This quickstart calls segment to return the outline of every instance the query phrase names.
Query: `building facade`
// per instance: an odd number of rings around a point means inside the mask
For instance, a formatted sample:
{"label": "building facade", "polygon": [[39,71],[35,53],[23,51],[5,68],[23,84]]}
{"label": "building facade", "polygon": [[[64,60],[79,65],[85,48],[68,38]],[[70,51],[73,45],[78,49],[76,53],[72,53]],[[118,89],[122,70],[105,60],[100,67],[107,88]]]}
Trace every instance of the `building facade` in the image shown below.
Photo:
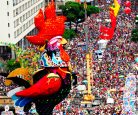
{"label": "building facade", "polygon": [[0,45],[5,45],[1,42],[7,43],[11,43],[15,44],[25,37],[25,36],[35,28],[34,23],[34,18],[38,12],[40,8],[44,8],[45,2],[45,0],[0,0],[0,10],[1,8],[0,16]]}

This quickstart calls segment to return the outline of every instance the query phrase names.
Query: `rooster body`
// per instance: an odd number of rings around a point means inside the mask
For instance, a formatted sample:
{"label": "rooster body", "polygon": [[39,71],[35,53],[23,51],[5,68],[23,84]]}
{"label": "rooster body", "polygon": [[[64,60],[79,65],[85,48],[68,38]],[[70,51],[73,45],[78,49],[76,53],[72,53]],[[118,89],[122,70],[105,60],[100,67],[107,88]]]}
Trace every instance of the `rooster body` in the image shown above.
{"label": "rooster body", "polygon": [[[29,111],[32,102],[35,103],[37,112],[40,114],[38,115],[52,115],[52,112],[55,106],[59,103],[66,98],[70,91],[71,87],[71,74],[62,72],[69,70],[66,68],[45,68],[45,69],[38,71],[35,75],[34,73],[33,79],[34,85],[31,86],[31,85],[27,88],[17,92],[14,94],[17,98],[15,101],[15,105],[18,106],[23,107],[24,105],[24,111],[27,112]],[[48,73],[51,72],[49,73],[54,72],[52,71],[56,72],[59,77],[53,78],[48,78]],[[14,82],[16,81],[15,77],[10,77],[9,80],[11,80]],[[16,82],[19,86],[23,86],[24,85],[20,85],[20,82]],[[21,80],[25,82],[24,80],[20,78]],[[13,94],[12,96],[13,98]]]}
{"label": "rooster body", "polygon": [[37,111],[38,113],[42,113],[42,115],[52,115],[52,110],[53,112],[54,107],[67,97],[70,92],[71,86],[71,78],[70,74],[67,73],[64,79],[62,77],[60,78],[62,82],[61,85],[60,89],[55,93],[51,95],[49,95],[45,97],[36,98],[34,101],[36,105]]}
{"label": "rooster body", "polygon": [[70,58],[66,51],[64,50],[63,45],[67,43],[67,42],[63,37],[62,39],[62,35],[64,32],[64,23],[66,18],[63,16],[56,16],[54,4],[53,0],[50,5],[47,7],[45,11],[46,19],[44,19],[44,15],[42,11],[42,9],[35,18],[35,25],[39,31],[37,35],[31,36],[27,36],[27,38],[30,42],[31,43],[35,45],[44,45],[41,49],[42,53],[43,51],[40,62],[42,69],[38,71],[32,76],[33,82],[29,82],[22,76],[29,76],[27,70],[22,68],[17,68],[19,69],[14,70],[8,75],[7,80],[7,85],[11,84],[11,81],[19,86],[24,88],[19,88],[11,90],[7,95],[13,99],[15,103],[16,106],[24,107],[24,112],[28,112],[31,107],[31,102],[35,103],[36,107],[36,109],[39,115],[52,115],[52,112],[55,106],[67,97],[69,93],[71,88],[72,78],[74,78],[75,80],[74,86],[77,82],[76,83],[76,75],[71,73],[69,64]]}

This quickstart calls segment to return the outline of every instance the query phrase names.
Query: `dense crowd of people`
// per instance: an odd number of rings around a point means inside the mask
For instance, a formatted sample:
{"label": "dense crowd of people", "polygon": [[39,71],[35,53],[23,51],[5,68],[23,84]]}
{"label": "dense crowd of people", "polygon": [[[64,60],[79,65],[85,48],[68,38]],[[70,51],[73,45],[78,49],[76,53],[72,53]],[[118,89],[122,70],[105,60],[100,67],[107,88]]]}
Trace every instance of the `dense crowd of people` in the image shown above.
{"label": "dense crowd of people", "polygon": [[6,96],[7,94],[7,92],[11,91],[9,90],[16,88],[14,87],[18,87],[16,85],[6,86],[5,86],[4,82],[6,77],[5,76],[1,76],[0,74],[0,82],[1,80],[0,85],[0,96]]}
{"label": "dense crowd of people", "polygon": [[[97,58],[95,51],[99,49],[97,41],[98,43],[99,37],[98,39],[99,33],[99,25],[102,24],[109,26],[109,22],[104,21],[109,18],[108,12],[107,11],[96,14],[95,14],[90,17],[88,17],[87,22],[83,25],[82,26],[88,25],[89,30],[88,35],[89,43],[88,45],[89,49],[93,56],[92,70],[93,72],[93,81],[91,80],[91,84],[93,82],[94,85],[92,88],[92,94],[95,95],[99,96],[102,100],[107,100],[107,91],[111,89],[115,89],[112,93],[111,91],[111,96],[115,101],[114,106],[101,106],[96,109],[97,108],[93,109],[96,111],[100,114],[105,114],[103,115],[111,114],[113,112],[118,112],[119,115],[121,111],[122,111],[121,106],[123,102],[123,90],[125,83],[125,78],[129,73],[133,73],[138,79],[138,74],[136,68],[135,70],[133,65],[135,64],[134,58],[135,58],[138,51],[137,44],[138,46],[138,44],[131,41],[131,32],[132,30],[135,26],[134,20],[136,15],[136,12],[132,12],[130,15],[126,15],[125,13],[121,11],[118,16],[117,22],[117,26],[115,31],[113,39],[109,41],[105,50],[104,50],[102,59],[100,62]],[[86,53],[86,49],[85,45],[86,41],[86,37],[85,30],[80,30],[83,28],[78,28],[81,32],[81,34],[78,38],[74,38],[74,39],[70,41],[70,45],[71,49],[69,49],[69,53],[72,59],[73,60],[71,60],[74,72],[79,73],[79,84],[82,84],[82,81],[87,79],[86,74],[86,58],[85,60]],[[98,22],[97,19],[101,19],[102,22]],[[106,101],[104,101],[104,105],[106,105]],[[115,108],[119,108],[119,110],[115,110]],[[119,77],[122,76],[124,77]]]}

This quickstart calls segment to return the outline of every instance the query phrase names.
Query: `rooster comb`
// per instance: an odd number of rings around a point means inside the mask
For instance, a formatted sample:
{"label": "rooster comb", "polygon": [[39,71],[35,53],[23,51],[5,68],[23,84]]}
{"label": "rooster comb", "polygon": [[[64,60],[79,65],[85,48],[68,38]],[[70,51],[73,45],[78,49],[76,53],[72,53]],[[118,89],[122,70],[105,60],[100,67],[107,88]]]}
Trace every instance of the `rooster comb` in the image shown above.
{"label": "rooster comb", "polygon": [[56,8],[55,10],[55,4],[53,0],[52,0],[45,9],[45,14],[47,19],[50,18],[55,18],[56,16],[56,10],[55,12]]}

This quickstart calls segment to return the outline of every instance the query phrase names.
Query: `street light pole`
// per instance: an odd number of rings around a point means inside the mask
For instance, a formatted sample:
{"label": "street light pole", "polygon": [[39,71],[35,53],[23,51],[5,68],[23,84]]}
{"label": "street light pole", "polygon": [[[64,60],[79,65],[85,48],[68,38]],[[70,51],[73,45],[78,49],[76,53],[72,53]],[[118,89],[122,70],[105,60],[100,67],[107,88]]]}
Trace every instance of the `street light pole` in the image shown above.
{"label": "street light pole", "polygon": [[[90,52],[88,50],[88,42],[89,44],[88,37],[88,25],[86,23],[85,27],[85,31],[86,41],[86,53]],[[85,23],[87,19],[87,5],[86,0],[84,2],[85,15]]]}
{"label": "street light pole", "polygon": [[[88,44],[89,44],[88,35],[88,26],[89,25],[85,24],[85,30],[86,44],[86,65],[87,71],[86,69],[87,74],[88,88],[88,94],[86,95],[84,95],[84,100],[89,101],[95,100],[94,99],[94,97],[91,93],[91,79],[92,71],[90,66],[91,64],[89,63],[93,63],[90,61],[92,61],[92,57],[90,56],[92,56],[89,51]],[[84,4],[85,14],[85,22],[87,19],[87,7],[86,0],[85,0]]]}

